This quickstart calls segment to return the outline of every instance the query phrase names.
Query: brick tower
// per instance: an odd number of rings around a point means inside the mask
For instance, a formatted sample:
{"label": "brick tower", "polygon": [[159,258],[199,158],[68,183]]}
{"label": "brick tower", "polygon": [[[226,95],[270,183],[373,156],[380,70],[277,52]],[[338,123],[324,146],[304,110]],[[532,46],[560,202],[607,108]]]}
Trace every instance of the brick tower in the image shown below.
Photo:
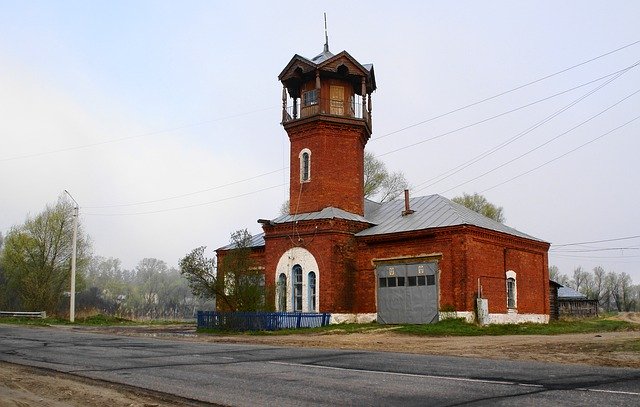
{"label": "brick tower", "polygon": [[329,207],[341,209],[359,215],[364,215],[364,168],[364,148],[371,134],[371,94],[376,88],[373,66],[361,64],[345,51],[335,55],[330,52],[326,42],[323,52],[311,59],[295,55],[277,78],[283,83],[283,101],[282,123],[290,138],[290,214],[316,212]]}

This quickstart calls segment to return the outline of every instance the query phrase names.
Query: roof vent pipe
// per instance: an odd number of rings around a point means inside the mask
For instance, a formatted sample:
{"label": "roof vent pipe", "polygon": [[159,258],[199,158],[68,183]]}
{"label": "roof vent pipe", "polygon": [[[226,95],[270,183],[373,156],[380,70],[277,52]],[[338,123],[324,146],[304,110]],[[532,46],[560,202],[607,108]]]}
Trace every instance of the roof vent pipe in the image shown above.
{"label": "roof vent pipe", "polygon": [[414,210],[410,209],[409,189],[405,189],[404,192],[405,208],[403,212],[402,211],[402,216],[410,215],[411,214],[415,212]]}

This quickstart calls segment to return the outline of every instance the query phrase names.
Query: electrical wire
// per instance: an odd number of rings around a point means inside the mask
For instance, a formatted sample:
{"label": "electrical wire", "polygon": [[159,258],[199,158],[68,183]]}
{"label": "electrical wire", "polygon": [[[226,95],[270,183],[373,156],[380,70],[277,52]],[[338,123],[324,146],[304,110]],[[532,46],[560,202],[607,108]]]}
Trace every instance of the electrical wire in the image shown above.
{"label": "electrical wire", "polygon": [[[29,158],[58,153],[82,149],[144,137],[176,131],[198,126],[232,118],[240,117],[251,114],[268,110],[272,110],[280,107],[268,107],[246,112],[240,113],[210,120],[207,120],[167,129],[130,136],[106,140],[99,142],[67,147],[59,149],[21,155],[10,157],[0,158],[0,162]],[[602,58],[638,44],[639,40],[607,52],[569,67],[495,95],[491,96],[450,111],[388,133],[372,138],[371,142],[406,130],[446,116],[513,92],[531,85],[545,80]]]}
{"label": "electrical wire", "polygon": [[494,115],[455,129],[423,140],[376,155],[376,157],[381,157],[400,151],[431,141],[436,140],[449,135],[478,125],[526,108],[551,99],[596,82],[613,75],[618,75],[626,72],[637,65],[637,63],[617,71],[577,86],[537,100],[510,110]]}
{"label": "electrical wire", "polygon": [[218,118],[184,125],[162,130],[155,131],[129,136],[118,138],[110,139],[98,142],[62,148],[58,149],[35,153],[21,155],[10,157],[0,158],[0,162],[10,161],[47,155],[76,150],[84,149],[97,146],[115,143],[143,137],[154,136],[160,134],[169,133],[216,122],[233,118],[240,117],[268,110],[272,110],[276,107],[270,107],[253,110],[252,111],[240,113]]}
{"label": "electrical wire", "polygon": [[525,152],[477,176],[473,178],[448,189],[441,193],[445,193],[474,181],[483,177],[518,160],[550,143],[582,126],[616,106],[631,97],[640,92],[640,89],[613,104],[602,111],[581,122],[568,130]]}
{"label": "electrical wire", "polygon": [[[469,160],[455,167],[425,181],[415,186],[415,190],[418,191],[432,186],[454,175],[505,147],[510,144],[530,133],[534,130],[551,120],[580,102],[618,78],[632,68],[638,65],[638,62],[624,70],[619,71],[618,75],[603,84],[588,92],[561,109],[513,137],[489,149]],[[635,92],[594,116],[577,126],[578,127],[593,119],[599,115],[604,113],[618,104],[637,93]],[[550,140],[546,144],[568,133],[572,129]],[[416,187],[424,185],[420,189]],[[544,144],[536,148],[540,148]],[[429,182],[431,183],[423,185]]]}
{"label": "electrical wire", "polygon": [[601,248],[597,249],[571,250],[572,249],[566,250],[561,250],[553,251],[554,254],[557,253],[563,254],[568,253],[582,253],[595,252],[612,251],[635,250],[636,250],[640,249],[640,247],[636,246],[630,246],[628,247],[623,247]]}
{"label": "electrical wire", "polygon": [[615,238],[601,240],[581,242],[561,244],[553,244],[553,248],[563,247],[568,246],[572,246],[590,244],[602,243],[618,241],[637,239],[640,238],[640,235],[635,235],[631,236]]}
{"label": "electrical wire", "polygon": [[96,206],[84,206],[84,209],[98,209],[118,207],[136,206],[172,200],[215,190],[249,181],[286,170],[288,167],[264,173],[251,177],[208,188],[196,191],[164,198],[137,202],[124,204],[119,204]]}
{"label": "electrical wire", "polygon": [[639,40],[603,54],[551,74],[500,93],[480,100],[439,115],[430,118],[407,126],[397,130],[372,138],[371,141],[375,141],[426,123],[433,121],[460,111],[497,98],[537,83],[566,72],[599,59],[640,43],[640,40]]}
{"label": "electrical wire", "polygon": [[130,213],[85,213],[86,216],[124,216],[139,215],[154,214],[180,210],[185,209],[209,205],[242,197],[248,196],[254,194],[281,187],[287,184],[280,184],[269,187],[229,197],[222,198],[217,200],[211,201],[195,204],[178,207],[164,209],[151,211],[138,212]]}
{"label": "electrical wire", "polygon": [[617,127],[593,139],[586,142],[575,148],[540,165],[522,173],[509,179],[484,190],[479,193],[483,193],[503,185],[516,179],[528,174],[541,168],[566,156],[614,132],[626,126],[639,119],[640,119],[640,116],[636,116],[636,117]]}
{"label": "electrical wire", "polygon": [[[538,79],[512,89],[482,100],[462,107],[434,118],[432,118],[378,137],[377,139],[390,135],[444,116],[479,104],[552,77],[634,45],[640,42],[637,41],[611,51],[557,72]],[[171,129],[132,136],[79,146],[22,156],[0,159],[0,161],[5,161],[14,159],[31,157],[41,155],[90,147],[98,145],[121,141],[133,138],[146,136],[163,133],[196,126],[230,118],[242,116],[252,113],[274,109],[270,107],[244,113],[178,127]],[[483,120],[435,137],[379,155],[378,157],[408,148],[424,142],[439,138],[457,131],[477,125],[501,116],[530,106],[571,91],[611,76],[627,71],[630,67],[610,74],[570,89],[517,108]],[[245,179],[236,181],[222,185],[201,190],[159,199],[122,204],[95,206],[85,207],[95,209],[102,208],[135,206],[171,200],[193,195],[217,189],[254,179],[277,172],[285,170],[287,168],[282,168]],[[157,213],[159,211],[151,211],[149,212],[140,212],[135,214]],[[96,214],[94,215],[111,216],[106,214]],[[180,207],[174,209],[181,209],[186,207]],[[233,198],[225,198],[224,200]]]}

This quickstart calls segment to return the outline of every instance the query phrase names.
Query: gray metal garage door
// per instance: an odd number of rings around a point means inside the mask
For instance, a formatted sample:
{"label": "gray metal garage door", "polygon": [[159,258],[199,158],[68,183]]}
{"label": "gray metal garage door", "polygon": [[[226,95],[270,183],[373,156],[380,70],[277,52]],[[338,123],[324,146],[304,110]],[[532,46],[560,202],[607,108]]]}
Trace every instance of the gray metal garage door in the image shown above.
{"label": "gray metal garage door", "polygon": [[425,262],[423,263],[399,264],[391,264],[377,265],[376,270],[378,291],[377,300],[378,322],[383,324],[412,323],[418,324],[436,322],[438,318],[438,262]]}

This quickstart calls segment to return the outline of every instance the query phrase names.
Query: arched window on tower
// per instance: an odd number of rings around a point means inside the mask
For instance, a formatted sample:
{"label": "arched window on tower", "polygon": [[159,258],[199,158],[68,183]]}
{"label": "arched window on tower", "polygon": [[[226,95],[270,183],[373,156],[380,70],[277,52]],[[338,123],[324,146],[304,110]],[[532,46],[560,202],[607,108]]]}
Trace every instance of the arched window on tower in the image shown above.
{"label": "arched window on tower", "polygon": [[302,312],[303,308],[303,282],[302,267],[299,265],[294,265],[292,271],[293,297],[293,312]]}
{"label": "arched window on tower", "polygon": [[316,275],[313,271],[308,273],[308,312],[316,312]]}
{"label": "arched window on tower", "polygon": [[311,162],[311,153],[309,149],[303,149],[299,155],[300,161],[300,178],[301,182],[310,182]]}

